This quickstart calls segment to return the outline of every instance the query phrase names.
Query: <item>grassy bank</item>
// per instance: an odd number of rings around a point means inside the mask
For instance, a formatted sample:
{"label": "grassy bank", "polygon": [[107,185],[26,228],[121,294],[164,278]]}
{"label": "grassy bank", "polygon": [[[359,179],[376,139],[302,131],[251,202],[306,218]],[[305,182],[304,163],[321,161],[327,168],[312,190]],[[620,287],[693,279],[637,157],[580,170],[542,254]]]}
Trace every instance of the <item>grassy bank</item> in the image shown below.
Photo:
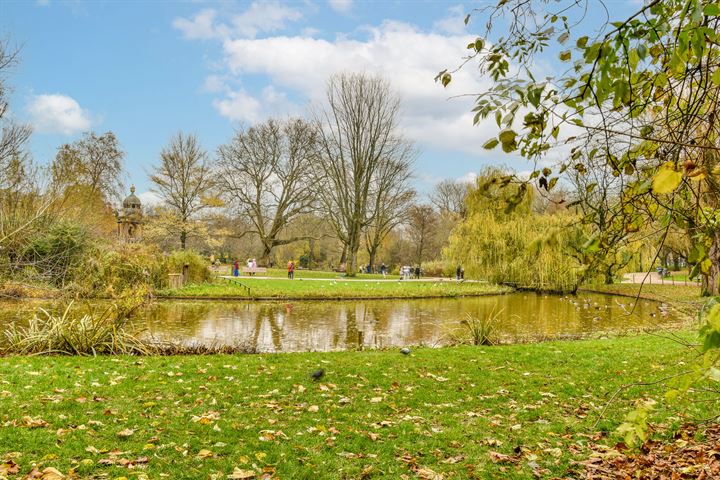
{"label": "grassy bank", "polygon": [[279,279],[253,279],[243,278],[236,283],[227,281],[210,284],[191,284],[179,289],[163,289],[156,294],[160,297],[204,298],[250,298],[309,299],[352,298],[410,298],[467,296],[506,293],[511,290],[506,287],[481,283],[458,283],[452,280],[436,282],[388,281],[384,282],[374,281],[312,280],[304,281],[300,279],[293,280]]}
{"label": "grassy bank", "polygon": [[672,304],[682,311],[692,316],[696,315],[699,308],[709,299],[700,297],[700,287],[693,285],[664,285],[615,284],[607,285],[602,284],[598,285],[586,286],[579,290],[584,291],[603,293],[607,293],[632,297],[638,297]]}
{"label": "grassy bank", "polygon": [[[308,278],[335,279],[340,279],[345,278],[345,273],[341,272],[313,270],[295,269],[295,279]],[[283,268],[268,268],[266,273],[257,275],[276,278],[287,278],[287,269]],[[394,278],[394,276],[383,277],[381,274],[363,274],[358,273],[354,278],[361,279],[373,279]],[[221,266],[218,273],[224,275],[231,275],[231,266]],[[251,278],[251,276],[241,272],[241,278]]]}
{"label": "grassy bank", "polygon": [[[393,351],[224,356],[154,357],[9,357],[0,362],[0,465],[11,459],[18,467],[18,477],[34,468],[54,468],[66,474],[73,470],[82,478],[98,476],[138,478],[224,478],[236,471],[237,479],[274,471],[278,478],[398,478],[405,473],[411,478],[531,478],[535,472],[541,478],[579,474],[572,461],[588,456],[590,443],[614,444],[618,439],[614,430],[634,398],[664,391],[664,387],[635,387],[620,395],[596,430],[592,425],[611,394],[622,384],[660,378],[687,353],[675,343],[652,335],[599,341],[563,342],[502,347],[465,347],[417,350],[407,357]],[[716,396],[712,402],[678,403],[670,410],[660,403],[650,420],[663,423],[666,432],[687,419],[704,418],[719,407]],[[324,378],[314,383],[307,374],[320,367],[326,370]],[[607,438],[592,437],[597,430],[610,432]]]}

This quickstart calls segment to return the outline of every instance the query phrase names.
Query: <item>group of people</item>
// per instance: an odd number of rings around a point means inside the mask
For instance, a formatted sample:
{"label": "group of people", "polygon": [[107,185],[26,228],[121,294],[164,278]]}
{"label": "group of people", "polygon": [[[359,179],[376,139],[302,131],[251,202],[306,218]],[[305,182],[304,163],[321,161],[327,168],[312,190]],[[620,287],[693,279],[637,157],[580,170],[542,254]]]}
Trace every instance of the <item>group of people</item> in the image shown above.
{"label": "group of people", "polygon": [[[240,262],[236,259],[232,265],[232,272],[233,276],[238,277],[240,273],[239,268],[240,270]],[[248,258],[246,264],[249,269],[253,269],[257,268],[257,263],[255,258]],[[250,270],[249,275],[253,275],[256,273]]]}
{"label": "group of people", "polygon": [[464,270],[461,265],[458,265],[456,269],[456,280],[464,280]]}
{"label": "group of people", "polygon": [[411,266],[404,266],[400,268],[400,280],[413,278],[417,279],[421,279],[422,272],[420,266],[413,267]]}

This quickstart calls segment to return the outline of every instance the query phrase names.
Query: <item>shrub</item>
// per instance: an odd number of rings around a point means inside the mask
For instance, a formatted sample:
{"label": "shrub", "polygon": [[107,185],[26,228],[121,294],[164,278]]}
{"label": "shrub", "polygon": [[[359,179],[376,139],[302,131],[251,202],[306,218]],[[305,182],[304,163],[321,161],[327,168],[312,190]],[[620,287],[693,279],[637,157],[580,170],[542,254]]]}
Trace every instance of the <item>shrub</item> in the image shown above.
{"label": "shrub", "polygon": [[440,277],[455,277],[455,270],[456,266],[452,262],[446,261],[430,261],[428,262],[424,262],[421,267],[423,272],[423,276]]}
{"label": "shrub", "polygon": [[71,310],[72,302],[59,316],[42,309],[30,321],[27,327],[12,325],[5,331],[5,342],[0,348],[0,354],[56,354],[79,355],[115,354],[146,354],[150,353],[143,343],[127,331],[126,326],[127,313],[124,309],[113,306],[99,315],[76,313]]}
{"label": "shrub", "polygon": [[189,265],[188,283],[203,283],[212,280],[212,274],[209,269],[209,261],[200,255],[192,251],[186,250],[172,252],[167,259],[167,273],[182,273],[184,265]]}
{"label": "shrub", "polygon": [[71,271],[81,263],[90,246],[88,234],[84,228],[74,223],[64,221],[50,226],[47,230],[39,230],[35,237],[30,239],[22,254],[22,264],[31,268],[36,272],[38,276],[57,286],[64,286],[71,278]]}
{"label": "shrub", "polygon": [[75,273],[73,288],[75,293],[84,296],[101,296],[115,298],[129,295],[142,296],[155,288],[161,288],[166,285],[168,269],[167,263],[160,252],[156,248],[140,244],[111,244],[95,247]]}
{"label": "shrub", "polygon": [[[490,313],[484,317],[477,317],[467,314],[465,319],[461,321],[461,325],[463,325],[469,337],[469,343],[476,345],[493,345],[497,342],[495,338],[498,320],[503,310],[496,311],[494,306]],[[468,343],[468,339],[462,337],[458,339],[460,343]]]}

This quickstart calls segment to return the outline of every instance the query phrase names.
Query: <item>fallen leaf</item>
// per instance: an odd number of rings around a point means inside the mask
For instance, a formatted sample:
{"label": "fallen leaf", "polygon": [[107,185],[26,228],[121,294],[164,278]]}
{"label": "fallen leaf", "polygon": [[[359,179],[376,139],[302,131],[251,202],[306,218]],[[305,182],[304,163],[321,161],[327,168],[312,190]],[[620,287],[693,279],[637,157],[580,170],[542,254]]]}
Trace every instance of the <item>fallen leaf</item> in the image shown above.
{"label": "fallen leaf", "polygon": [[235,468],[232,474],[228,475],[228,479],[251,479],[256,477],[256,472],[251,470],[246,470],[235,467]]}

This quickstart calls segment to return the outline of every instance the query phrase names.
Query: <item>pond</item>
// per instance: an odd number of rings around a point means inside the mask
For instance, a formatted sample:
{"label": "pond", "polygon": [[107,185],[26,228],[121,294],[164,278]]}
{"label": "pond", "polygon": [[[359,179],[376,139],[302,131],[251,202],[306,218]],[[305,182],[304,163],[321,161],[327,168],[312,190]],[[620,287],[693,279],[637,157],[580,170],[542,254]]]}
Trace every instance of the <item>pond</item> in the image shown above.
{"label": "pond", "polygon": [[[332,301],[156,301],[134,314],[133,323],[147,335],[160,340],[184,343],[243,345],[254,351],[263,352],[324,351],[364,348],[385,348],[409,345],[441,346],[449,344],[468,333],[462,322],[469,314],[479,318],[496,317],[496,341],[504,343],[536,341],[559,338],[574,338],[635,331],[673,325],[682,321],[682,317],[660,303],[630,298],[596,294],[581,294],[577,296],[560,296],[521,292],[505,295],[442,299]],[[11,322],[24,322],[40,304],[29,302],[1,302],[0,307],[0,329]]]}

